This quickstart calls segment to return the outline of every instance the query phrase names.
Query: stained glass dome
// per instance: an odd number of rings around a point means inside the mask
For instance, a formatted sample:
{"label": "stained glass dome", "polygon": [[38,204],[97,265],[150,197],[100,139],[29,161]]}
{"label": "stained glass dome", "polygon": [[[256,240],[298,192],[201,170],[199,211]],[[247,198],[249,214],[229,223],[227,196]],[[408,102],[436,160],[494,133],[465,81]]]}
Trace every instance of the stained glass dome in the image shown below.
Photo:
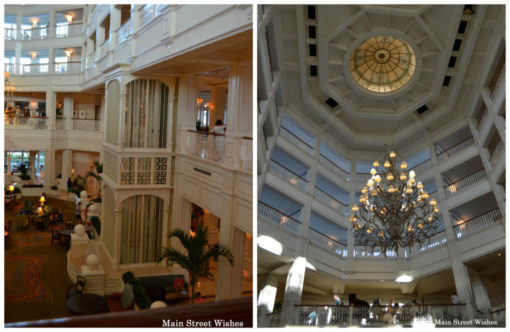
{"label": "stained glass dome", "polygon": [[416,67],[416,56],[414,51],[410,45],[404,41],[393,36],[385,35],[381,36],[374,36],[362,42],[359,46],[354,49],[350,59],[350,70],[352,77],[356,83],[364,89],[372,93],[381,94],[385,94],[396,91],[407,85],[415,73]]}

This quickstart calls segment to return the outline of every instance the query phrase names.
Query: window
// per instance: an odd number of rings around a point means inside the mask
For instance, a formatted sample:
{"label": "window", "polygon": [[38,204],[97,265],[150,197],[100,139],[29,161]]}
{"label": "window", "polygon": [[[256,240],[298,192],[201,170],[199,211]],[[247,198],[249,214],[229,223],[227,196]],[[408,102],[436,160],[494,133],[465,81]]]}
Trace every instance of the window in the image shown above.
{"label": "window", "polygon": [[16,24],[14,23],[4,23],[4,27],[5,39],[16,39]]}
{"label": "window", "polygon": [[67,57],[65,56],[58,56],[60,57],[55,57],[55,72],[67,72]]}
{"label": "window", "polygon": [[56,37],[67,37],[69,33],[69,24],[66,22],[62,22],[64,23],[57,23],[56,26]]}

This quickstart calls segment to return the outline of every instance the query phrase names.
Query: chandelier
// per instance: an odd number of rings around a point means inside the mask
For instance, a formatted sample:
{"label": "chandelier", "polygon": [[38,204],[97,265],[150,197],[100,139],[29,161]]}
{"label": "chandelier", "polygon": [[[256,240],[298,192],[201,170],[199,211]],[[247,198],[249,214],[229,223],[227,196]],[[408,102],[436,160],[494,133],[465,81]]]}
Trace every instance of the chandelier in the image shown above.
{"label": "chandelier", "polygon": [[439,211],[437,207],[437,201],[433,198],[429,198],[429,194],[425,191],[421,182],[415,180],[416,173],[412,170],[406,173],[407,163],[403,160],[397,168],[396,153],[392,151],[387,153],[382,168],[377,160],[373,162],[373,167],[370,172],[371,177],[361,191],[358,204],[353,204],[350,219],[352,226],[352,233],[357,244],[370,248],[373,254],[375,248],[379,247],[386,257],[388,250],[394,250],[398,256],[398,248],[408,248],[412,250],[417,244],[421,248],[435,234],[438,227],[436,222]]}

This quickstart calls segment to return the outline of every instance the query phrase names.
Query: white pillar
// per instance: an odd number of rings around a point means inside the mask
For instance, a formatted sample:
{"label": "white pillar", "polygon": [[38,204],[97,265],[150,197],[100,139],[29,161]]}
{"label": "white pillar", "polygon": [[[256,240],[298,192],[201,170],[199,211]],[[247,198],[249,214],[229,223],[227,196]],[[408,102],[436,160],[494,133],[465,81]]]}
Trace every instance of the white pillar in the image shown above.
{"label": "white pillar", "polygon": [[267,314],[271,314],[273,312],[277,291],[278,277],[279,276],[273,273],[269,273],[265,276],[264,280],[259,288],[261,290],[258,296],[257,307],[258,327],[270,327],[270,320]]}
{"label": "white pillar", "polygon": [[180,77],[179,80],[177,118],[177,129],[176,148],[176,152],[185,153],[187,144],[186,140],[188,136],[188,130],[196,130],[196,122],[197,114],[196,103],[198,82],[196,77]]}
{"label": "white pillar", "polygon": [[63,105],[63,109],[65,121],[65,129],[70,130],[73,128],[73,117],[74,103],[74,99],[73,95],[65,95],[64,98]]}
{"label": "white pillar", "polygon": [[55,130],[56,128],[56,93],[50,88],[48,88],[46,92],[46,108],[47,124],[47,128],[50,130]]}
{"label": "white pillar", "polygon": [[120,262],[121,230],[122,225],[121,224],[121,209],[117,207],[114,211],[115,217],[115,237],[114,242],[115,240],[114,249],[114,256],[112,259],[112,264],[114,269],[117,270],[119,267]]}
{"label": "white pillar", "polygon": [[287,276],[284,297],[282,308],[281,319],[282,325],[291,325],[295,323],[296,315],[295,305],[300,304],[302,295],[307,261],[305,257],[298,257],[292,264]]}
{"label": "white pillar", "polygon": [[481,276],[478,271],[471,268],[467,268],[468,273],[476,307],[479,311],[483,312],[484,318],[491,318],[491,305],[487,290]]}
{"label": "white pillar", "polygon": [[449,243],[448,248],[450,262],[454,278],[455,285],[457,294],[466,305],[462,307],[462,311],[463,319],[466,320],[473,319],[473,299],[472,292],[467,269],[464,263],[460,259],[456,245],[456,243]]}
{"label": "white pillar", "polygon": [[29,150],[28,166],[27,164],[28,170],[27,174],[31,177],[31,181],[34,181],[36,176],[36,171],[35,158],[36,154],[40,151],[35,150],[31,150],[30,152]]}
{"label": "white pillar", "polygon": [[213,128],[217,120],[221,120],[224,121],[224,113],[226,105],[227,99],[227,89],[221,87],[211,88],[211,103],[213,107],[211,110],[210,115],[209,128]]}

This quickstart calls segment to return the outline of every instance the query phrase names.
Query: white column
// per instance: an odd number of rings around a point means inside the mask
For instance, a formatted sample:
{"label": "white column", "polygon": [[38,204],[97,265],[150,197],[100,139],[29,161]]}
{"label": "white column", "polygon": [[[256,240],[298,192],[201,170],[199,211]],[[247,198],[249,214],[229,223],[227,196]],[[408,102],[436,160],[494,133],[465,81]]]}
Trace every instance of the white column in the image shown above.
{"label": "white column", "polygon": [[62,177],[61,188],[59,189],[67,189],[67,181],[70,176],[71,172],[71,150],[67,149],[62,151],[62,168],[61,173]]}
{"label": "white column", "polygon": [[56,176],[55,171],[55,151],[52,144],[49,149],[48,148],[45,152],[45,185],[44,183],[45,190],[49,190],[51,186],[55,185],[55,180]]}
{"label": "white column", "polygon": [[473,298],[467,269],[464,263],[460,259],[457,247],[455,242],[451,243],[450,244],[450,240],[448,246],[449,258],[454,278],[455,285],[457,294],[466,305],[462,307],[462,314],[464,320],[468,320],[473,318]]}
{"label": "white column", "polygon": [[36,154],[40,151],[34,150],[30,150],[29,153],[28,166],[27,164],[28,170],[27,174],[31,177],[31,181],[34,181],[36,176],[36,171],[35,158]]}
{"label": "white column", "polygon": [[[118,113],[118,117],[119,124],[118,128],[117,147],[121,149],[124,145],[124,133],[125,129],[124,118],[126,112],[124,110],[126,106],[126,88],[121,86],[121,93],[120,98],[121,96],[120,105],[120,110]],[[106,127],[105,130],[106,132]]]}
{"label": "white column", "polygon": [[121,24],[121,10],[120,8],[116,8],[115,4],[112,8],[110,16],[110,37],[111,49],[114,49],[117,45],[117,30],[120,28]]}
{"label": "white column", "polygon": [[112,259],[112,264],[114,269],[117,270],[119,267],[120,262],[121,230],[122,225],[121,224],[121,209],[117,207],[114,211],[115,217],[115,237],[114,252],[114,256]]}
{"label": "white column", "polygon": [[70,130],[73,128],[73,122],[72,118],[73,118],[74,103],[74,99],[73,95],[65,95],[64,98],[63,105],[63,109],[65,121],[65,129]]}
{"label": "white column", "polygon": [[307,261],[305,257],[298,257],[292,264],[287,275],[284,297],[281,316],[281,325],[290,325],[294,324],[297,318],[296,315],[295,305],[300,304],[302,295]]}
{"label": "white column", "polygon": [[50,130],[55,130],[56,128],[56,93],[50,88],[48,88],[46,92],[46,110],[47,122],[47,128]]}
{"label": "white column", "polygon": [[279,276],[273,273],[269,273],[265,275],[264,280],[259,288],[261,290],[258,296],[257,307],[258,327],[270,327],[270,320],[267,314],[271,314],[273,311],[275,301],[277,292],[278,277]]}
{"label": "white column", "polygon": [[[55,8],[51,7],[50,6],[49,21],[49,25],[48,38],[55,38],[56,32],[56,15]],[[53,62],[52,61],[52,58],[49,58],[49,63]]]}
{"label": "white column", "polygon": [[192,138],[194,139],[194,137],[190,137],[190,142],[186,142],[188,135],[188,130],[196,130],[197,107],[196,109],[197,89],[198,83],[196,77],[180,77],[179,80],[177,115],[177,129],[176,148],[176,152],[185,153],[187,144],[191,144]]}
{"label": "white column", "polygon": [[479,311],[483,312],[485,318],[491,318],[490,312],[491,310],[491,305],[487,290],[481,276],[478,271],[471,268],[467,268],[468,273],[476,307]]}

